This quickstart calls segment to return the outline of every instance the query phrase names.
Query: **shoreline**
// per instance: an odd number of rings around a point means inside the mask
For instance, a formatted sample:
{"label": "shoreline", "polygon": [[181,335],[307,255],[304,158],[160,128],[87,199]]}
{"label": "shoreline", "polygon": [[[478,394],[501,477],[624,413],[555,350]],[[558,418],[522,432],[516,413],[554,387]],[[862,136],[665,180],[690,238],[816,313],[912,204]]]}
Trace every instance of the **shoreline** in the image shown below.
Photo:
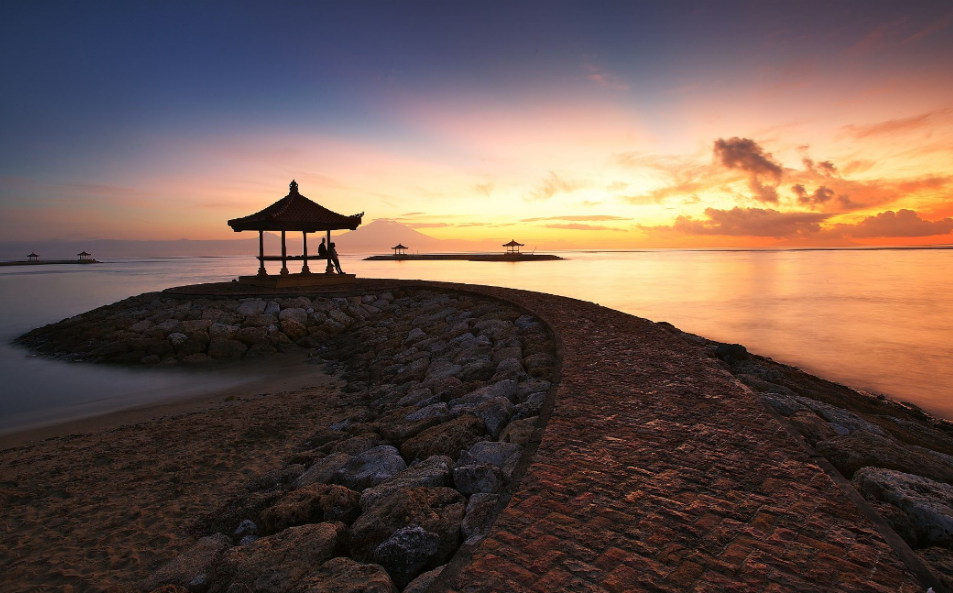
{"label": "shoreline", "polygon": [[366,257],[363,261],[440,261],[444,260],[465,261],[482,261],[505,262],[530,261],[558,261],[566,258],[550,254],[522,254],[462,253],[458,254],[417,254],[395,255],[377,255]]}

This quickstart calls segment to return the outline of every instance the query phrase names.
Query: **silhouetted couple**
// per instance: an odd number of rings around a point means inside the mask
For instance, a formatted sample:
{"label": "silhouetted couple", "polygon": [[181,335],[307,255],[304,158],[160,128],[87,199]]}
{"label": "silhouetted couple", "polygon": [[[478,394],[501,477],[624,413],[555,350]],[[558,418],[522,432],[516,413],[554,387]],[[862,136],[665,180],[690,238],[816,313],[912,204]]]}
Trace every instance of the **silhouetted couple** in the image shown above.
{"label": "silhouetted couple", "polygon": [[329,264],[327,270],[327,274],[332,272],[331,263],[339,274],[344,274],[339,262],[338,254],[334,242],[329,242],[326,247],[325,240],[322,238],[318,251],[319,258],[325,258],[329,259]]}

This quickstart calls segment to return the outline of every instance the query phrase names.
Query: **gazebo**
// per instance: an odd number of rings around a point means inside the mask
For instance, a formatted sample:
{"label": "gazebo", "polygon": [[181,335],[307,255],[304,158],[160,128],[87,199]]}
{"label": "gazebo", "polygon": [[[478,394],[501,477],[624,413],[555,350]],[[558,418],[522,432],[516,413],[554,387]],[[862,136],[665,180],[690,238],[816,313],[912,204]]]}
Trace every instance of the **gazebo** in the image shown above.
{"label": "gazebo", "polygon": [[512,239],[509,243],[503,245],[506,249],[506,255],[520,255],[520,247],[524,246],[524,244],[519,243]]}
{"label": "gazebo", "polygon": [[77,254],[80,262],[89,262],[89,263],[93,262],[93,260],[91,254],[85,251],[85,250],[78,254]]}
{"label": "gazebo", "polygon": [[32,252],[26,257],[28,258],[28,262],[33,263],[34,263],[38,262],[39,258],[38,254],[34,253],[36,252]]}
{"label": "gazebo", "polygon": [[394,255],[395,257],[398,256],[406,255],[406,251],[408,248],[400,243],[398,245],[391,248],[395,252]]}
{"label": "gazebo", "polygon": [[[363,213],[347,216],[336,213],[312,201],[299,193],[297,181],[291,180],[289,194],[261,211],[244,217],[229,220],[228,225],[236,232],[250,230],[259,232],[259,267],[257,276],[241,276],[238,281],[249,284],[270,287],[301,286],[353,280],[354,274],[335,274],[330,250],[327,256],[326,274],[312,274],[308,265],[307,233],[326,232],[328,246],[331,242],[330,230],[354,230],[361,224]],[[281,231],[281,256],[266,256],[264,252],[264,231]],[[287,231],[302,232],[303,247],[301,256],[287,256],[286,235]],[[279,277],[269,276],[264,266],[265,261],[281,261],[282,266]],[[288,260],[302,260],[301,274],[290,274],[287,265]]]}

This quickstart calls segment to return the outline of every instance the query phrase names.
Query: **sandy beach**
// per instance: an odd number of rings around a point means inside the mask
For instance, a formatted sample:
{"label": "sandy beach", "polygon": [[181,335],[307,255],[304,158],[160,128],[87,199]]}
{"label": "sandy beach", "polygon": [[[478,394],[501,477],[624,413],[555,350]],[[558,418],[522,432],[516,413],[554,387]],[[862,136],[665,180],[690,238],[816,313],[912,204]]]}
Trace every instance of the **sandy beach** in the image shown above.
{"label": "sandy beach", "polygon": [[334,422],[343,414],[338,383],[318,366],[309,365],[294,375],[211,396],[111,414],[3,437],[0,441],[0,496],[4,509],[0,522],[6,541],[0,552],[4,591],[124,591],[193,542],[190,530],[196,520],[242,490],[247,480],[282,463],[316,426]]}

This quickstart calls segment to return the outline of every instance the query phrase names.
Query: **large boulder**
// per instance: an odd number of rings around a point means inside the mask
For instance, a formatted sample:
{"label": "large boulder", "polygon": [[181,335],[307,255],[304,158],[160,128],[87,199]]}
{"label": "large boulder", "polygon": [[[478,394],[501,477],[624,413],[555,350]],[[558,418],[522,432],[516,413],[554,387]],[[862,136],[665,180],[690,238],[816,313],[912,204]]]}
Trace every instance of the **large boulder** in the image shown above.
{"label": "large boulder", "polygon": [[440,535],[430,532],[418,526],[400,528],[387,540],[377,547],[374,554],[376,562],[383,566],[398,587],[403,588],[420,573],[437,553],[440,545]]}
{"label": "large boulder", "polygon": [[911,521],[916,531],[919,543],[923,546],[936,545],[946,547],[953,545],[953,486],[922,477],[893,470],[869,467],[858,470],[853,479],[854,485],[868,498],[889,503],[904,511]]}
{"label": "large boulder", "polygon": [[294,526],[325,521],[339,521],[350,525],[360,513],[359,503],[360,494],[343,486],[315,483],[293,491],[280,499],[277,504],[261,512],[261,519],[265,533],[275,533]]}
{"label": "large boulder", "polygon": [[450,411],[457,416],[466,413],[473,415],[483,420],[486,429],[492,438],[498,438],[503,429],[509,422],[515,410],[509,399],[504,397],[497,397],[488,401],[474,404],[465,404],[454,406]]}
{"label": "large boulder", "polygon": [[822,419],[807,408],[794,413],[788,419],[798,430],[808,443],[813,446],[822,441],[837,437],[839,433],[832,427],[830,423]]}
{"label": "large boulder", "polygon": [[265,301],[258,299],[253,300],[248,300],[241,303],[238,307],[236,312],[244,316],[250,316],[264,313],[266,305]]}
{"label": "large boulder", "polygon": [[945,482],[953,482],[953,468],[936,458],[905,447],[896,440],[865,431],[855,431],[848,434],[835,437],[817,443],[815,448],[817,452],[825,457],[840,471],[849,478],[860,468],[870,466],[890,469],[922,476]]}
{"label": "large boulder", "polygon": [[451,407],[459,405],[481,403],[492,400],[498,397],[505,397],[513,401],[517,393],[517,382],[511,379],[506,379],[480,388],[449,402]]}
{"label": "large boulder", "polygon": [[394,585],[384,568],[376,564],[365,564],[356,562],[346,557],[338,557],[328,561],[301,581],[293,593],[397,593],[398,589]]}
{"label": "large boulder", "polygon": [[293,320],[302,325],[307,325],[308,315],[306,308],[292,307],[294,308],[288,308],[280,311],[278,318],[280,321]]}
{"label": "large boulder", "polygon": [[499,500],[499,495],[491,493],[478,493],[472,495],[468,502],[464,519],[461,525],[461,529],[464,537],[470,544],[486,536],[495,518],[494,511]]}
{"label": "large boulder", "polygon": [[501,468],[505,466],[510,459],[514,455],[518,456],[522,451],[522,447],[514,443],[486,441],[476,443],[460,456],[457,465],[465,465],[475,463],[486,463],[494,465]]}
{"label": "large boulder", "polygon": [[411,526],[416,526],[439,536],[440,540],[437,551],[432,558],[434,562],[439,563],[449,557],[457,548],[460,542],[460,526],[465,510],[465,500],[461,494],[452,488],[440,487],[415,487],[401,490],[382,500],[365,511],[350,528],[349,545],[352,557],[360,561],[373,561],[376,549],[400,529]]}
{"label": "large boulder", "polygon": [[384,482],[363,492],[360,497],[360,505],[362,509],[366,510],[381,500],[402,489],[416,487],[441,487],[451,485],[451,470],[453,463],[452,458],[445,456],[432,456],[411,466]]}
{"label": "large boulder", "polygon": [[395,447],[388,445],[380,445],[353,457],[334,474],[334,481],[359,492],[377,485],[389,479],[407,468],[406,464],[400,453]]}
{"label": "large boulder", "polygon": [[332,453],[326,457],[317,461],[295,481],[294,488],[300,488],[309,484],[318,483],[322,483],[327,484],[331,482],[336,472],[347,464],[351,460],[351,455],[344,453]]}
{"label": "large boulder", "polygon": [[[862,418],[856,414],[838,407],[808,398],[795,395],[792,399],[812,410],[817,414],[832,424],[834,429],[843,428],[850,432],[860,431],[869,432],[883,436],[886,434],[882,428]],[[838,432],[844,432],[839,429]]]}
{"label": "large boulder", "polygon": [[395,410],[379,419],[381,436],[386,439],[396,444],[401,443],[424,430],[437,425],[452,418],[449,410],[446,405],[441,403],[440,405],[419,409],[415,406],[409,406]]}
{"label": "large boulder", "polygon": [[437,579],[446,565],[444,565],[424,573],[418,576],[403,589],[403,593],[426,593]]}
{"label": "large boulder", "polygon": [[446,455],[455,460],[459,457],[460,451],[468,449],[475,443],[486,439],[484,421],[472,415],[464,415],[455,419],[425,430],[402,444],[400,450],[405,460],[425,459],[434,455]]}
{"label": "large boulder", "polygon": [[470,463],[462,466],[455,466],[453,470],[453,478],[456,489],[463,494],[468,496],[479,493],[499,493],[506,487],[506,478],[502,469],[495,465],[488,463]]}
{"label": "large boulder", "polygon": [[186,587],[193,583],[205,583],[208,578],[208,574],[212,566],[231,543],[230,539],[221,533],[202,538],[170,562],[162,566],[147,578],[137,584],[136,589],[143,591],[151,591],[163,585],[174,585]]}
{"label": "large boulder", "polygon": [[296,341],[309,335],[309,330],[305,323],[303,323],[294,318],[288,318],[280,321],[281,331],[293,341]]}
{"label": "large boulder", "polygon": [[338,545],[338,539],[346,529],[342,523],[320,523],[289,528],[277,534],[259,539],[247,545],[234,547],[224,553],[212,579],[213,591],[237,590],[258,593],[284,593],[295,588],[301,579],[313,570],[313,566],[324,563],[332,557]]}
{"label": "large boulder", "polygon": [[535,416],[514,421],[507,425],[500,434],[499,439],[502,442],[514,443],[524,447],[529,442],[536,427],[538,416]]}

